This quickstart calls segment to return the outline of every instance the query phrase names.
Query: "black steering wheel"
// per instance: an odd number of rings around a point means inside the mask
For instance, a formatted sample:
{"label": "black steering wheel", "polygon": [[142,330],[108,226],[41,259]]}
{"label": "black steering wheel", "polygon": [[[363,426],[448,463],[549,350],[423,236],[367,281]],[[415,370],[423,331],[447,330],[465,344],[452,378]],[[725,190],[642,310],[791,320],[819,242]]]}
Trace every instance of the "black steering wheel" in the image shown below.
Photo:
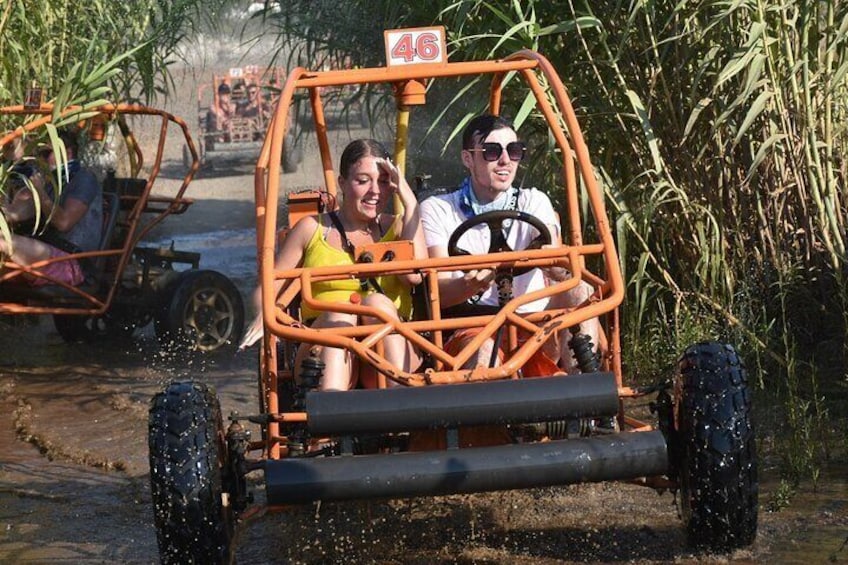
{"label": "black steering wheel", "polygon": [[[481,224],[486,224],[490,231],[490,244],[487,253],[494,253],[515,251],[508,245],[504,234],[503,223],[508,220],[526,223],[535,228],[540,233],[523,250],[539,249],[553,242],[549,228],[540,220],[531,214],[514,210],[500,210],[482,213],[467,220],[458,226],[451,235],[448,242],[448,255],[453,256],[472,255],[467,251],[457,247],[458,240],[472,228]],[[517,276],[525,273],[536,267],[521,267],[512,269],[512,275]]]}

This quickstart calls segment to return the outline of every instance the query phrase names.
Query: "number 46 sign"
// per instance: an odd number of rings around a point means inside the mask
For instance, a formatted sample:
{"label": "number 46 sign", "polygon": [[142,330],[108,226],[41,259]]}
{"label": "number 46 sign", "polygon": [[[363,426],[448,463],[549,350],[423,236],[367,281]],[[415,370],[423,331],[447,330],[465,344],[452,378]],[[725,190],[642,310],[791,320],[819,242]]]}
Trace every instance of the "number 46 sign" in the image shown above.
{"label": "number 46 sign", "polygon": [[415,64],[423,64],[446,63],[447,59],[444,27],[415,28],[394,30],[388,30],[384,32],[387,65],[391,66]]}

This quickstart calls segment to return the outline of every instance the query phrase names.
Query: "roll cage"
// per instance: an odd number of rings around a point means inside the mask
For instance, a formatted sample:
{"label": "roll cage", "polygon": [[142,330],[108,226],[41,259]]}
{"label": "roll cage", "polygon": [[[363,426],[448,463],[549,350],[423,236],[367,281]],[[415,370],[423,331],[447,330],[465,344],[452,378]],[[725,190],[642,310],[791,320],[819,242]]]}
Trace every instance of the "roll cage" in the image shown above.
{"label": "roll cage", "polygon": [[[613,372],[621,388],[622,376],[618,329],[618,307],[624,296],[624,284],[603,200],[574,110],[565,88],[548,60],[536,52],[525,50],[500,60],[313,72],[299,67],[290,72],[277,105],[255,171],[257,242],[263,316],[266,330],[263,346],[263,366],[270,369],[268,378],[278,378],[277,341],[311,343],[348,349],[388,379],[410,386],[515,378],[521,367],[554,332],[594,317],[607,317],[607,346],[601,368]],[[279,165],[293,100],[305,91],[311,107],[323,171],[323,189],[335,197],[337,185],[321,94],[321,88],[367,84],[388,84],[395,94],[398,109],[394,159],[402,165],[405,161],[410,107],[425,104],[428,83],[445,78],[490,75],[489,111],[499,115],[506,75],[515,73],[536,100],[536,107],[548,125],[562,159],[561,177],[566,213],[563,247],[449,258],[392,261],[388,263],[358,263],[354,266],[306,268],[277,271],[274,266],[278,234],[283,227],[279,211],[287,192]],[[516,296],[496,315],[446,319],[441,316],[437,272],[511,266],[532,267],[558,266],[568,268],[573,277],[524,296]],[[313,281],[416,272],[425,274],[425,291],[432,315],[430,319],[394,320],[369,307],[358,304],[329,304],[315,301],[309,290]],[[287,309],[297,297],[315,310],[343,312],[376,318],[381,322],[348,328],[314,329],[305,326]],[[387,362],[381,348],[381,338],[393,332],[403,335],[434,361],[426,370],[408,372]],[[520,305],[571,290],[584,280],[594,287],[592,299],[579,308],[523,314],[516,313]],[[462,369],[463,364],[504,325],[507,329],[509,357],[499,366]],[[454,356],[444,352],[445,332],[465,327],[482,327],[480,335]],[[579,213],[578,177],[586,192],[598,242],[583,243],[583,223]],[[518,328],[532,335],[519,347],[516,337]],[[603,265],[597,273],[587,267],[587,258],[598,258],[591,263]],[[278,399],[268,398],[268,407],[275,412]],[[283,284],[280,294],[275,293],[275,281]],[[275,396],[276,386],[269,386],[269,396]]]}

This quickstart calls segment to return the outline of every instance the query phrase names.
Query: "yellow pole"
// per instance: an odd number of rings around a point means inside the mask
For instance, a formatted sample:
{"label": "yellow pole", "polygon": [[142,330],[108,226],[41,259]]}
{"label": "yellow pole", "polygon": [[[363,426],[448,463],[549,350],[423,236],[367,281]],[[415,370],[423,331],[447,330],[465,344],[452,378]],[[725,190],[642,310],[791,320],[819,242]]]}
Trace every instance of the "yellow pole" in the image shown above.
{"label": "yellow pole", "polygon": [[[410,113],[409,106],[399,104],[397,118],[397,133],[395,142],[394,157],[401,176],[405,175],[407,153]],[[393,207],[396,213],[400,213],[402,209],[402,204],[398,195],[394,194]]]}

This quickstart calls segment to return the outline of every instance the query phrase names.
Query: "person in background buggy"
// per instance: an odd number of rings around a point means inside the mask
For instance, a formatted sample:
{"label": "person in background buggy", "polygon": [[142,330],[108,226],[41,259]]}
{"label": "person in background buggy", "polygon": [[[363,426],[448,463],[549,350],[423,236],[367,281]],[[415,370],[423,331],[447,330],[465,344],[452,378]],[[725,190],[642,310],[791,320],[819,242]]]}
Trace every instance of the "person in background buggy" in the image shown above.
{"label": "person in background buggy", "polygon": [[[232,120],[236,115],[236,107],[231,98],[231,87],[227,84],[223,82],[218,87],[215,103],[210,109],[207,115],[207,129],[209,132],[228,132]],[[227,133],[215,137],[219,141],[225,142],[229,141]]]}
{"label": "person in background buggy", "polygon": [[[70,254],[95,250],[99,247],[102,229],[103,197],[97,178],[77,160],[78,148],[77,132],[65,128],[58,133],[67,155],[67,162],[57,170],[57,162],[52,147],[45,146],[38,150],[38,158],[20,169],[17,176],[26,178],[25,185],[14,191],[10,201],[0,204],[0,209],[9,224],[20,227],[30,225],[30,229],[18,229],[19,233],[12,234],[10,240],[0,237],[0,256],[17,264],[27,266],[50,259],[56,260],[38,269],[45,277],[26,277],[30,284],[39,286],[58,281],[74,286],[81,284],[86,276],[83,266],[75,259],[60,259]],[[40,217],[37,218],[35,196],[39,199]],[[36,218],[42,225],[32,226]],[[61,193],[57,195],[57,186],[61,186]]]}

